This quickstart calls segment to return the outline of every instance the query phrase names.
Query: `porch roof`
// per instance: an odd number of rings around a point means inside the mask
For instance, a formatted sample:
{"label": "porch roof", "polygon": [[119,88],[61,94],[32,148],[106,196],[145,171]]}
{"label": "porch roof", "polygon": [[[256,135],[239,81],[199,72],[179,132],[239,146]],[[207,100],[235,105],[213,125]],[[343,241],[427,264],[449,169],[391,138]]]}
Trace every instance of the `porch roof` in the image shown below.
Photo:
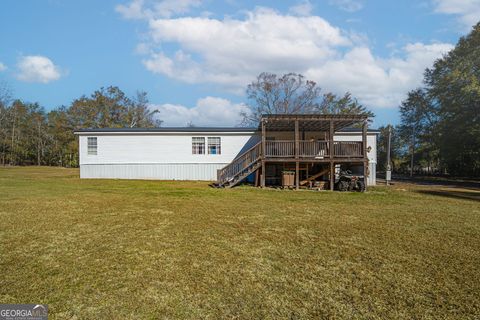
{"label": "porch roof", "polygon": [[351,127],[358,124],[362,124],[368,119],[368,115],[351,115],[329,114],[267,114],[263,115],[258,129],[261,130],[261,124],[264,123],[267,131],[295,131],[295,121],[299,120],[299,129],[305,131],[330,131],[330,122],[333,122],[334,131],[339,131],[345,128]]}

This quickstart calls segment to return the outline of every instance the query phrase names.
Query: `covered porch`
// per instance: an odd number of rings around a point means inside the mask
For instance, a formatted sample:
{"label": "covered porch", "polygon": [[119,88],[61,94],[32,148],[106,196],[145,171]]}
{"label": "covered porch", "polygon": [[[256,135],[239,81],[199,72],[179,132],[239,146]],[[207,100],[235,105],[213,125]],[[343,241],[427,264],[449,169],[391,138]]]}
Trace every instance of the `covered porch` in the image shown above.
{"label": "covered porch", "polygon": [[[264,115],[259,126],[261,133],[261,166],[259,174],[260,186],[271,185],[274,179],[279,179],[278,173],[272,176],[273,168],[285,168],[294,172],[294,187],[298,189],[307,182],[315,181],[319,177],[323,180],[327,179],[329,189],[333,191],[335,183],[335,169],[338,165],[358,167],[362,166],[365,185],[368,172],[367,141],[368,117],[364,115]],[[362,141],[335,141],[335,133],[349,127],[361,127]]]}

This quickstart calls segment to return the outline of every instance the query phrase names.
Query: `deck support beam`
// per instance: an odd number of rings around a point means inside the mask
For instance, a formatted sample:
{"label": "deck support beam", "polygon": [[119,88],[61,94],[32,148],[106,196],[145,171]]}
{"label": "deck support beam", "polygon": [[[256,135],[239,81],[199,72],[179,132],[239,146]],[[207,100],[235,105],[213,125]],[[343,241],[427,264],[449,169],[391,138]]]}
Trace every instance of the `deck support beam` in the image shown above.
{"label": "deck support beam", "polygon": [[329,125],[329,158],[332,160],[334,157],[334,124],[332,120],[330,120]]}
{"label": "deck support beam", "polygon": [[261,170],[260,181],[260,185],[263,189],[265,186],[265,171],[266,173],[265,166],[265,162],[263,159],[261,162]]}
{"label": "deck support beam", "polygon": [[365,191],[367,190],[368,170],[368,157],[367,140],[368,120],[364,120],[362,127],[362,140],[363,154],[364,162],[363,160],[364,173],[364,177]]}
{"label": "deck support beam", "polygon": [[295,164],[295,186],[296,190],[299,190],[299,161],[296,161]]}
{"label": "deck support beam", "polygon": [[295,120],[295,133],[294,137],[295,151],[295,186],[296,190],[299,190],[299,160],[298,162],[299,156],[299,121],[297,120]]}
{"label": "deck support beam", "polygon": [[332,160],[331,162],[330,160],[330,190],[333,191],[334,191],[335,175],[335,165]]}
{"label": "deck support beam", "polygon": [[334,155],[334,123],[331,119],[329,122],[329,144],[330,172],[330,190],[332,191],[334,190],[335,176],[335,165],[333,161]]}
{"label": "deck support beam", "polygon": [[265,176],[266,172],[265,168],[266,148],[266,130],[265,119],[261,119],[261,128],[262,132],[261,141],[262,144],[261,149],[261,180],[261,187],[264,188],[265,186],[265,182],[266,178]]}
{"label": "deck support beam", "polygon": [[295,122],[294,145],[295,143],[295,159],[298,159],[299,157],[299,122],[297,119]]}

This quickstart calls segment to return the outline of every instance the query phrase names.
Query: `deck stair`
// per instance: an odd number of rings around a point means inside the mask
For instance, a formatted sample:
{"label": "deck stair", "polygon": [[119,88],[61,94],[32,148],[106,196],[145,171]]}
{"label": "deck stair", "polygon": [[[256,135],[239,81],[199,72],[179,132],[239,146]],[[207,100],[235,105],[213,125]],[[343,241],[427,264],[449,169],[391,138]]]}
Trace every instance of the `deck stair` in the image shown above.
{"label": "deck stair", "polygon": [[244,180],[248,176],[253,173],[261,167],[261,143],[259,142],[236,158],[229,164],[217,172],[217,181],[215,185],[219,187],[231,188]]}

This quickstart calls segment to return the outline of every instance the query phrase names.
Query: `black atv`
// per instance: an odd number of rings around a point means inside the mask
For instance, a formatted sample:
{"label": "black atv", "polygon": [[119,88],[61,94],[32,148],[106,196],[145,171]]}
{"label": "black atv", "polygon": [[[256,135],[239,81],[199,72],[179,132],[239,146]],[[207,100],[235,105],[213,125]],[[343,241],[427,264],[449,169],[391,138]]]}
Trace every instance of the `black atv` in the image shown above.
{"label": "black atv", "polygon": [[354,191],[363,192],[365,191],[365,187],[364,176],[362,175],[353,175],[351,171],[349,170],[344,170],[346,171],[341,171],[337,181],[336,180],[335,186],[336,190],[341,191]]}

